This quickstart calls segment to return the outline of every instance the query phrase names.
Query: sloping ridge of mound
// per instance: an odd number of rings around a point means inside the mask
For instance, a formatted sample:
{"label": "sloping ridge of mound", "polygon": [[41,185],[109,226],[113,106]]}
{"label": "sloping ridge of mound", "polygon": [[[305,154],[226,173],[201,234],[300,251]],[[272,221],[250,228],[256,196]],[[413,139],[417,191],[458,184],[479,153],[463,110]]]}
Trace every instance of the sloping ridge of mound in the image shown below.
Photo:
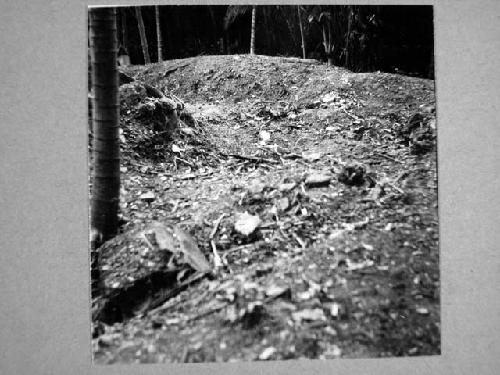
{"label": "sloping ridge of mound", "polygon": [[322,88],[326,90],[334,83],[339,84],[343,78],[349,71],[345,69],[333,67],[328,67],[318,61],[256,55],[222,55],[218,56],[204,56],[170,61],[162,63],[153,64],[144,69],[137,67],[126,68],[127,73],[134,75],[136,79],[142,80],[159,88],[164,91],[171,92],[189,102],[201,101],[211,102],[229,99],[236,102],[249,98],[263,97],[267,100],[279,100],[302,99],[313,89],[315,94],[322,94]]}
{"label": "sloping ridge of mound", "polygon": [[[173,60],[152,64],[145,68],[141,66],[133,66],[122,69],[139,80],[154,86],[161,90],[178,96],[187,103],[219,103],[223,102],[238,103],[245,101],[276,103],[281,101],[293,103],[296,107],[307,108],[319,107],[321,97],[333,91],[352,100],[366,99],[384,101],[398,95],[400,104],[411,103],[417,98],[420,103],[434,102],[434,80],[378,72],[366,73],[354,73],[344,68],[328,66],[316,60],[266,56],[262,55],[215,55]],[[409,117],[410,113],[405,113],[405,117]]]}

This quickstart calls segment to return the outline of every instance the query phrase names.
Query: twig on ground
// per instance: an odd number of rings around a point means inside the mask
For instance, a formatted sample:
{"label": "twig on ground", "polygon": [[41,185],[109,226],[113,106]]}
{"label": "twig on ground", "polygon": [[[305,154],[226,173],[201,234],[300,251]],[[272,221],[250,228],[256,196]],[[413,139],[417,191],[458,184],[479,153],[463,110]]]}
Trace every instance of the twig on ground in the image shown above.
{"label": "twig on ground", "polygon": [[212,249],[213,257],[213,261],[215,269],[217,269],[223,266],[223,262],[219,254],[218,254],[214,240],[211,240],[210,242]]}
{"label": "twig on ground", "polygon": [[306,246],[305,242],[295,233],[293,232],[291,233],[294,238],[299,244],[299,245],[304,249]]}
{"label": "twig on ground", "polygon": [[173,158],[182,162],[187,165],[191,166],[192,168],[196,168],[196,167],[193,163],[186,161],[186,160],[176,156]]}
{"label": "twig on ground", "polygon": [[167,292],[162,294],[151,303],[150,308],[155,309],[161,306],[168,300],[173,297],[177,295],[191,285],[201,280],[202,278],[207,276],[208,272],[196,272],[183,282],[179,283]]}
{"label": "twig on ground", "polygon": [[259,163],[264,163],[275,164],[278,162],[277,161],[269,159],[260,158],[251,156],[248,156],[231,153],[227,154],[224,153],[220,153],[225,156],[229,156],[242,160],[251,161]]}
{"label": "twig on ground", "polygon": [[391,182],[387,182],[387,186],[388,185],[401,194],[405,194],[404,190],[401,189]]}
{"label": "twig on ground", "polygon": [[341,110],[347,115],[347,116],[356,121],[360,121],[361,119],[361,118],[356,116],[352,114],[351,114],[344,109]]}
{"label": "twig on ground", "polygon": [[274,154],[277,155],[282,165],[283,163],[284,165],[284,161],[281,153],[277,151],[278,150],[273,147],[267,146],[258,146],[259,148],[264,150],[269,151]]}
{"label": "twig on ground", "polygon": [[266,230],[267,229],[276,229],[278,228],[278,224],[273,222],[267,222],[269,223],[265,223],[258,226],[260,227],[258,228]]}
{"label": "twig on ground", "polygon": [[210,238],[212,241],[214,237],[222,220],[225,216],[229,216],[225,213],[223,213],[216,221],[214,224],[214,226],[211,233],[210,234]]}
{"label": "twig on ground", "polygon": [[403,162],[390,156],[386,155],[382,153],[376,152],[374,152],[373,155],[379,156],[387,159],[391,161],[399,163],[403,163]]}
{"label": "twig on ground", "polygon": [[221,302],[220,304],[201,312],[193,316],[188,319],[190,321],[196,320],[216,312],[226,307],[227,307],[228,304],[227,303],[223,303]]}
{"label": "twig on ground", "polygon": [[143,232],[141,235],[142,238],[147,244],[150,248],[151,250],[155,250],[155,248],[147,238],[146,234]]}
{"label": "twig on ground", "polygon": [[264,242],[266,241],[257,241],[255,242],[250,244],[240,245],[229,249],[224,252],[225,255],[231,253],[238,251],[243,251],[241,250],[249,249],[253,247],[256,248],[262,244],[266,243]]}

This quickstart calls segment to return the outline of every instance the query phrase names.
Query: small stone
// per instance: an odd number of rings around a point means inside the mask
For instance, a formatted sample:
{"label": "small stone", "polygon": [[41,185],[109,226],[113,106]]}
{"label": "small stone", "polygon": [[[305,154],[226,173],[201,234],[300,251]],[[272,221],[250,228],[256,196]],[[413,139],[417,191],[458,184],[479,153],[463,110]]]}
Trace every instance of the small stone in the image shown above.
{"label": "small stone", "polygon": [[427,315],[429,314],[429,310],[427,308],[423,307],[418,307],[417,309],[416,307],[416,312],[421,315]]}
{"label": "small stone", "polygon": [[290,203],[288,198],[286,197],[282,197],[284,198],[279,199],[278,203],[278,207],[280,211],[285,211],[290,207]]}
{"label": "small stone", "polygon": [[148,191],[148,192],[141,194],[139,198],[144,201],[149,203],[154,201],[155,199],[155,195],[152,191]]}
{"label": "small stone", "polygon": [[332,176],[328,174],[319,173],[315,173],[308,176],[305,181],[305,185],[309,187],[322,187],[327,186],[329,185],[332,178]]}
{"label": "small stone", "polygon": [[265,143],[266,142],[270,140],[271,136],[271,135],[268,131],[264,130],[261,130],[259,133],[259,137],[261,140],[261,141]]}
{"label": "small stone", "polygon": [[290,183],[285,183],[281,184],[278,186],[278,190],[281,192],[286,192],[291,191],[294,187],[295,189],[296,183],[292,182]]}
{"label": "small stone", "polygon": [[330,312],[331,316],[336,318],[337,317],[339,316],[340,307],[339,304],[334,302],[331,306],[330,308]]}
{"label": "small stone", "polygon": [[308,153],[302,153],[302,158],[307,161],[309,162],[313,162],[318,160],[321,158],[322,154],[318,152],[312,152]]}

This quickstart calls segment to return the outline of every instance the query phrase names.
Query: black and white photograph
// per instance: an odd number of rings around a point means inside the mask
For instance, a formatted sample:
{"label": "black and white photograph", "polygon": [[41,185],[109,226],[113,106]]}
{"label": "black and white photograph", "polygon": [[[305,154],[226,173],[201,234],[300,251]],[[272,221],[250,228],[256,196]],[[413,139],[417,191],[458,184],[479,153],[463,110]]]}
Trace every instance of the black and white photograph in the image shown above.
{"label": "black and white photograph", "polygon": [[97,364],[193,363],[304,360],[334,361],[341,358],[367,358],[437,356],[441,354],[441,317],[437,147],[438,131],[434,60],[434,9],[432,5],[188,5],[88,6],[88,122],[89,266],[92,363]]}

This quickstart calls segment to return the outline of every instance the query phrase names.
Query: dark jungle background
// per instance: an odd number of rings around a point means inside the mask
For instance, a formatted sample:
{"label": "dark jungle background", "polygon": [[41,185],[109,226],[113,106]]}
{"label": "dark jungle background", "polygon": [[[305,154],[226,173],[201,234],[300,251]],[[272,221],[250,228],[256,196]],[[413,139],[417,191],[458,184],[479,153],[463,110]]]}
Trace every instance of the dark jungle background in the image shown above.
{"label": "dark jungle background", "polygon": [[[326,61],[328,57],[333,65],[346,67],[355,72],[377,71],[394,72],[427,78],[434,78],[433,43],[433,6],[320,6],[316,5],[298,6],[269,5],[257,7],[255,31],[255,54],[302,57],[301,37],[299,15],[303,29],[306,57]],[[201,55],[234,54],[249,53],[251,22],[251,6],[160,6],[160,18],[164,60]],[[134,7],[120,7],[118,13],[119,44],[129,53],[132,64],[143,64],[144,60]],[[152,62],[158,61],[156,45],[155,6],[143,6],[142,13]],[[323,42],[323,29],[328,31],[333,51],[327,57]]]}

